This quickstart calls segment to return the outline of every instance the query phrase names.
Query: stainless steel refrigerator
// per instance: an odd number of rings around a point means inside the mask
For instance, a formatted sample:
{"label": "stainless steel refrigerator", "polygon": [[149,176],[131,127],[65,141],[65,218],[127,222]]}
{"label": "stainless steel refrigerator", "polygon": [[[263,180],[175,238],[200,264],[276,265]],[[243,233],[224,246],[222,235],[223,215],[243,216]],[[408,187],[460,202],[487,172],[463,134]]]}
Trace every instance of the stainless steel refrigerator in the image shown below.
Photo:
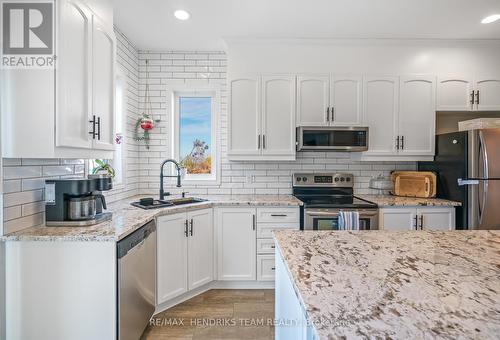
{"label": "stainless steel refrigerator", "polygon": [[437,197],[462,202],[462,207],[456,209],[456,223],[457,229],[500,229],[500,128],[495,129],[486,129],[444,134],[436,136],[436,153],[434,162],[419,162],[418,169],[424,171],[434,171],[437,175]]}

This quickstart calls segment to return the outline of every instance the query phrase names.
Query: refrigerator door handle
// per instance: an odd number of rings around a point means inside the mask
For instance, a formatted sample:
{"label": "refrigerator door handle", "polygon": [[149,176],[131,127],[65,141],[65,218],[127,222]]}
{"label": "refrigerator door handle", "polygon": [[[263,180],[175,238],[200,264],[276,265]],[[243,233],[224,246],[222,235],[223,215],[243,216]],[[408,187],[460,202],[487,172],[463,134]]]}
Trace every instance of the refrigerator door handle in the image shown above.
{"label": "refrigerator door handle", "polygon": [[[484,178],[489,178],[488,163],[488,159],[485,146],[486,148],[483,131],[479,131],[479,177]],[[481,181],[481,185],[478,194],[478,215],[479,225],[483,224],[484,211],[484,207],[487,206],[488,185],[488,181]]]}

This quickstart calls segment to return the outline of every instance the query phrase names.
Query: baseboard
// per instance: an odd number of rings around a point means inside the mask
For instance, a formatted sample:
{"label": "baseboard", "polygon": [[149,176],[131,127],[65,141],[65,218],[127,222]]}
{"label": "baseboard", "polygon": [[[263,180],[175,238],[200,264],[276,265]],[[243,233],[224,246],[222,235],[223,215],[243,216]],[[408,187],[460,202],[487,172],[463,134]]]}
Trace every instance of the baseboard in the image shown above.
{"label": "baseboard", "polygon": [[275,285],[274,281],[212,281],[212,282],[185,293],[168,301],[164,302],[156,307],[155,314],[160,313],[181,303],[212,289],[274,289]]}

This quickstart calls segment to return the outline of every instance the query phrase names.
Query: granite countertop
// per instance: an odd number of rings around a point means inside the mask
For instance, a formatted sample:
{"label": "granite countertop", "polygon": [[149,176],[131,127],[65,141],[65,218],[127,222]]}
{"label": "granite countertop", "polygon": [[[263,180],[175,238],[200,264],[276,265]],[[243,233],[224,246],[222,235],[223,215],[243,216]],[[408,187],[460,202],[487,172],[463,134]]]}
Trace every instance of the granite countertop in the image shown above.
{"label": "granite countertop", "polygon": [[53,227],[39,226],[33,227],[3,236],[0,240],[5,241],[117,241],[122,239],[149,221],[158,216],[209,208],[216,206],[298,206],[303,205],[301,201],[290,195],[220,195],[216,196],[195,196],[207,200],[206,202],[196,203],[178,206],[147,210],[135,207],[130,205],[131,202],[138,201],[141,196],[132,197],[109,204],[109,210],[113,213],[112,220],[103,222],[92,226],[78,227],[67,227],[61,226]]}
{"label": "granite countertop", "polygon": [[452,231],[442,232],[420,231],[395,232],[383,231],[361,231],[356,232],[340,231],[277,231],[275,235],[279,249],[284,259],[299,299],[307,314],[308,320],[313,323],[319,339],[372,338],[391,339],[497,339],[500,332],[500,231]]}
{"label": "granite countertop", "polygon": [[433,198],[424,198],[404,197],[389,195],[355,195],[358,197],[365,200],[375,203],[380,207],[401,206],[450,206],[448,207],[457,206],[461,206],[462,203],[443,199]]}

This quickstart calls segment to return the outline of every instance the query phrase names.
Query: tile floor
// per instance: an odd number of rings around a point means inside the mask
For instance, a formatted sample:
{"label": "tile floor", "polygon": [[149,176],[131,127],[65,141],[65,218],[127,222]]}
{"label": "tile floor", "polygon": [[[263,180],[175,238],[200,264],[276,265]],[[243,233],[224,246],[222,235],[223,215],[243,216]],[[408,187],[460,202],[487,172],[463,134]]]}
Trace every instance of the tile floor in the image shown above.
{"label": "tile floor", "polygon": [[204,293],[154,316],[154,325],[150,325],[146,330],[141,340],[171,340],[176,339],[181,340],[242,339],[266,340],[274,339],[274,327],[268,323],[274,318],[274,290],[211,290]]}

